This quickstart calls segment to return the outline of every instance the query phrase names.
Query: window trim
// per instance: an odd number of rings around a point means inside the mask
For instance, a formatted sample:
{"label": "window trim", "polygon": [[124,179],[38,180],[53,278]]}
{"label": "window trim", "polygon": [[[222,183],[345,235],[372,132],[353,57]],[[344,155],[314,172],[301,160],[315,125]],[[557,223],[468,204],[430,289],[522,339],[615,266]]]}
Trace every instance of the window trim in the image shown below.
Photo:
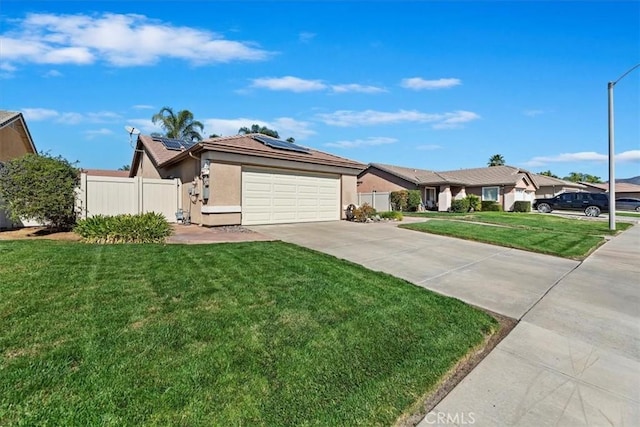
{"label": "window trim", "polygon": [[[482,187],[482,201],[491,201],[498,202],[500,197],[500,187],[498,186],[485,186],[487,187]],[[485,196],[485,190],[489,190],[487,189],[496,189],[496,198],[495,200],[487,199]]]}

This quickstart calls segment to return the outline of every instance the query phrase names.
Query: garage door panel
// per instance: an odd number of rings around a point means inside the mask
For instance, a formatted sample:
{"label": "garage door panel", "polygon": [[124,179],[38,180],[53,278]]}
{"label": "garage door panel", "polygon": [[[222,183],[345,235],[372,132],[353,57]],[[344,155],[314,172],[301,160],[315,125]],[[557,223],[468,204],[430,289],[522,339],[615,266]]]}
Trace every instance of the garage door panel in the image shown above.
{"label": "garage door panel", "polygon": [[286,171],[242,171],[242,223],[245,225],[340,220],[340,181],[338,176],[303,174]]}

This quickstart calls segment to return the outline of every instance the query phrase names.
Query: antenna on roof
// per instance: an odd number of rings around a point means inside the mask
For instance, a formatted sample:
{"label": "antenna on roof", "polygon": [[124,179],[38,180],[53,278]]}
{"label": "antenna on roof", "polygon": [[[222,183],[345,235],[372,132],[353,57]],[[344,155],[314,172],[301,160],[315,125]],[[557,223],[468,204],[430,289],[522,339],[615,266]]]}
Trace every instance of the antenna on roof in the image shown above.
{"label": "antenna on roof", "polygon": [[133,144],[132,137],[134,135],[139,135],[140,133],[140,131],[134,127],[132,126],[127,126],[129,125],[125,126],[125,130],[129,133],[130,144],[133,148]]}

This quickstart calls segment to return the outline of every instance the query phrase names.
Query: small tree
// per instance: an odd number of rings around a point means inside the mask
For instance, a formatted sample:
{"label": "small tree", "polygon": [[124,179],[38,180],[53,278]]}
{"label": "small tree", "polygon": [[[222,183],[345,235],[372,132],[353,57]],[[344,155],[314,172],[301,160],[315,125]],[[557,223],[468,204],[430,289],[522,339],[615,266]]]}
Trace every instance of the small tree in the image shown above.
{"label": "small tree", "polygon": [[56,229],[70,229],[75,222],[76,216],[74,209],[75,189],[79,182],[79,171],[70,163],[62,157],[53,157],[48,154],[40,155],[28,154],[22,157],[10,160],[0,170],[0,196],[9,213],[11,219],[17,222],[21,219],[32,219]]}
{"label": "small tree", "polygon": [[410,211],[417,211],[422,201],[421,199],[421,195],[420,190],[409,190],[407,196],[407,210]]}

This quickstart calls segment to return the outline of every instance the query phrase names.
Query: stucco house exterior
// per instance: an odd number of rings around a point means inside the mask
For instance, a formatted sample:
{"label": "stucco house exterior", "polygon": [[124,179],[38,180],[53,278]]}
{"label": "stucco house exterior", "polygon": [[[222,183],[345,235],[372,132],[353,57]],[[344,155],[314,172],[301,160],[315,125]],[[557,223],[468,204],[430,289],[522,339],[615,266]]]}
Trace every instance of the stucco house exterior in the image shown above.
{"label": "stucco house exterior", "polygon": [[[37,154],[36,148],[22,113],[3,110],[0,110],[0,164],[7,161],[30,153]],[[6,212],[0,209],[0,229],[24,225],[22,224],[14,224],[10,221]],[[0,207],[2,203],[0,200]]]}
{"label": "stucco house exterior", "polygon": [[590,191],[586,185],[576,182],[569,181],[538,174],[534,174],[534,177],[539,186],[535,194],[536,198],[550,198],[560,193],[571,192]]}
{"label": "stucco house exterior", "polygon": [[362,193],[383,192],[388,192],[406,189],[411,190],[420,190],[423,204],[428,209],[436,209],[440,211],[447,211],[451,206],[452,200],[465,198],[469,194],[477,195],[484,201],[492,200],[498,203],[507,211],[512,210],[515,201],[533,201],[539,187],[532,173],[522,169],[510,166],[499,166],[447,171],[436,171],[373,163],[358,175],[358,192]]}
{"label": "stucco house exterior", "polygon": [[[616,182],[615,188],[616,198],[640,198],[640,185],[630,183]],[[609,183],[597,183],[599,184],[582,182],[581,184],[585,186],[586,190],[584,191],[605,192],[609,192]]]}
{"label": "stucco house exterior", "polygon": [[192,143],[145,135],[138,136],[129,177],[140,176],[146,178],[178,178],[182,181],[181,192],[183,210],[192,223],[210,226],[271,224],[339,220],[344,217],[346,206],[357,203],[356,177],[366,165],[327,153],[257,134],[248,134],[208,139],[198,143]]}

